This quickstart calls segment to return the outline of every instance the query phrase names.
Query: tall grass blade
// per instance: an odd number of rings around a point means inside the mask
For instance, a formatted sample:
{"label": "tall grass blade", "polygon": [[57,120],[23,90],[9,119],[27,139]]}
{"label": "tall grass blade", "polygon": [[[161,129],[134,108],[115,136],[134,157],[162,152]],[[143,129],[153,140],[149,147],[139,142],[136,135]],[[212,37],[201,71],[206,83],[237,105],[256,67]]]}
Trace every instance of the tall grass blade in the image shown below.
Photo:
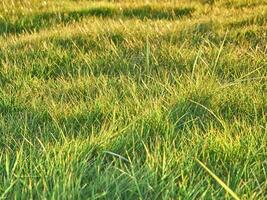
{"label": "tall grass blade", "polygon": [[146,41],[146,67],[148,71],[150,67],[150,46],[149,41],[147,36]]}
{"label": "tall grass blade", "polygon": [[240,199],[236,193],[230,188],[217,176],[209,169],[206,165],[196,158],[195,160],[197,161],[199,165],[205,169],[217,182],[230,194],[235,200],[240,200]]}
{"label": "tall grass blade", "polygon": [[109,154],[120,159],[124,161],[128,162],[130,161],[126,158],[120,155],[110,151],[104,151],[104,153]]}

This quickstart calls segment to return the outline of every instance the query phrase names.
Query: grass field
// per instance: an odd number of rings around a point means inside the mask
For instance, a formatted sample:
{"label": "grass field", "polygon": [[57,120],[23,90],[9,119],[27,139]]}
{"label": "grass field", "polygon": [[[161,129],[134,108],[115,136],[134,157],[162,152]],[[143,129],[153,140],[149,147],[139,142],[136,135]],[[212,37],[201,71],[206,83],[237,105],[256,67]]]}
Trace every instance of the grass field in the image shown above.
{"label": "grass field", "polygon": [[267,126],[266,122],[267,104],[267,0],[216,0],[215,2],[202,0],[157,1],[121,0],[112,1],[38,0],[2,0],[0,4],[0,183],[0,199],[240,199],[267,199]]}

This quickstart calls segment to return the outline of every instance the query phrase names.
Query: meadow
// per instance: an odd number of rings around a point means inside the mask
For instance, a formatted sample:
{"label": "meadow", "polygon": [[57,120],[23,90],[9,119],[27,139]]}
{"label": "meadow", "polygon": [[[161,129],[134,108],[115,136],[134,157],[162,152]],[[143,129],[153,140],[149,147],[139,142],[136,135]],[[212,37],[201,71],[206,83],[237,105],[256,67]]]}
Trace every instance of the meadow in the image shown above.
{"label": "meadow", "polygon": [[0,5],[0,199],[187,199],[267,199],[267,0],[181,0],[177,1],[157,0],[142,1],[136,0],[93,1],[86,0],[1,0]]}

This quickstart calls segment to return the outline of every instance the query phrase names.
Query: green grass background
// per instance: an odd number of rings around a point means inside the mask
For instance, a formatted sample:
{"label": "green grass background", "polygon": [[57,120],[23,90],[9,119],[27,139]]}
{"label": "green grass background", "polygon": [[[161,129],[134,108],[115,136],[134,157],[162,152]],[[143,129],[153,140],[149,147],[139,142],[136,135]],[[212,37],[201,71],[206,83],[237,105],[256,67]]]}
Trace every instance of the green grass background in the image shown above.
{"label": "green grass background", "polygon": [[242,199],[267,199],[267,128],[266,123],[267,101],[267,0],[233,0],[201,1],[193,0],[167,1],[161,0],[155,1],[127,0],[123,1],[25,0],[2,0],[0,4],[0,182],[0,199],[228,199],[232,198],[216,180],[206,172],[196,159],[201,161]]}

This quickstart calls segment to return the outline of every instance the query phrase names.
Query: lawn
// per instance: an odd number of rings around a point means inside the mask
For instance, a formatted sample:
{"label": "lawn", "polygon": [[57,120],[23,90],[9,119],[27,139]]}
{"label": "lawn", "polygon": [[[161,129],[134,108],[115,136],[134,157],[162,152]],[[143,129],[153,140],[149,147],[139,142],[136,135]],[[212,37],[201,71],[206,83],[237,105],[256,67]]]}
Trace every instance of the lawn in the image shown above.
{"label": "lawn", "polygon": [[267,199],[267,0],[182,0],[177,1],[157,0],[117,0],[109,1],[69,0],[2,0],[0,4],[0,199],[175,199]]}

